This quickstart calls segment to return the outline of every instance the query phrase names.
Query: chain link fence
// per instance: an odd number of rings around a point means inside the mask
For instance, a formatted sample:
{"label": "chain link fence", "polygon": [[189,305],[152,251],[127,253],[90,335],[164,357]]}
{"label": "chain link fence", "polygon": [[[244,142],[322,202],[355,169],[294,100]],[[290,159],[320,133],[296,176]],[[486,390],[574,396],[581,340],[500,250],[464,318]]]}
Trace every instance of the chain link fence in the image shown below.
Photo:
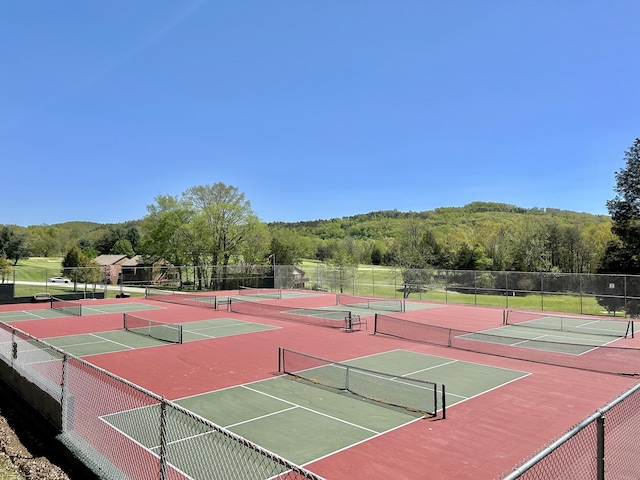
{"label": "chain link fence", "polygon": [[326,291],[383,297],[413,299],[443,303],[498,307],[599,315],[626,315],[633,310],[629,306],[640,301],[640,276],[628,275],[566,274],[562,273],[469,271],[426,269],[422,270],[387,267],[337,267],[325,265],[318,265],[304,272],[307,288]]}
{"label": "chain link fence", "polygon": [[78,358],[68,354],[5,323],[0,323],[0,378],[13,388],[60,430],[59,439],[71,452],[102,479],[123,479],[158,480],[179,479],[242,479],[321,480],[318,476],[159,396]]}
{"label": "chain link fence", "polygon": [[542,450],[508,474],[499,478],[506,480],[522,479],[527,480],[542,480],[555,479],[572,480],[595,479],[599,480],[620,479],[640,479],[640,447],[637,440],[637,433],[640,429],[640,382],[563,435],[550,445]]}
{"label": "chain link fence", "polygon": [[546,272],[508,272],[425,269],[407,269],[375,266],[353,267],[320,264],[304,269],[289,265],[258,265],[238,264],[225,266],[172,266],[168,265],[104,267],[98,281],[86,282],[86,273],[81,269],[68,269],[63,278],[70,282],[52,281],[59,274],[59,269],[26,269],[14,270],[11,283],[15,297],[28,298],[43,290],[55,296],[74,292],[81,298],[99,298],[121,294],[136,287],[186,291],[209,291],[234,290],[242,286],[259,288],[302,289],[380,297],[413,299],[445,303],[598,315],[635,316],[640,312],[640,275],[590,274],[573,274]]}

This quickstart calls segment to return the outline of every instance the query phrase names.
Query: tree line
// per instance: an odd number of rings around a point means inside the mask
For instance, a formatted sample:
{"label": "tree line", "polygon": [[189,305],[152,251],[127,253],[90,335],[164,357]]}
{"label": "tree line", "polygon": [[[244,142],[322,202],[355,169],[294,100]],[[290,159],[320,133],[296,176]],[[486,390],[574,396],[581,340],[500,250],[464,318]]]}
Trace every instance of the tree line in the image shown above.
{"label": "tree line", "polygon": [[0,256],[14,264],[26,256],[66,256],[73,249],[89,259],[101,254],[141,255],[149,260],[162,259],[176,265],[195,265],[211,267],[208,282],[214,282],[213,272],[235,263],[292,265],[304,258],[316,259],[338,266],[366,264],[399,266],[404,269],[439,268],[443,269],[580,273],[639,273],[640,211],[640,139],[625,154],[626,166],[616,173],[616,197],[606,203],[611,216],[595,215],[548,208],[527,209],[503,203],[474,202],[463,207],[445,207],[423,212],[378,211],[344,218],[290,223],[276,222],[268,224],[260,221],[244,194],[235,187],[221,183],[191,187],[178,196],[158,195],[147,209],[147,215],[140,220],[113,225],[71,221],[67,224],[31,226],[26,228],[5,225],[0,228]]}

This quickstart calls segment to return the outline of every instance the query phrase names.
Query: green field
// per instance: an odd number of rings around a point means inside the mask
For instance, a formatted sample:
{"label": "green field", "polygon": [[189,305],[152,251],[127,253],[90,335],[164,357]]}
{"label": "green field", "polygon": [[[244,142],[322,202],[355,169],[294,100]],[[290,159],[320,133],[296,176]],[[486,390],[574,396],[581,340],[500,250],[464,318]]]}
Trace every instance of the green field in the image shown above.
{"label": "green field", "polygon": [[[15,267],[13,267],[13,272],[9,278],[16,281],[14,297],[30,297],[38,293],[45,292],[53,295],[76,292],[97,292],[101,293],[105,291],[105,284],[80,284],[75,285],[71,282],[67,284],[55,283],[50,282],[48,279],[52,277],[62,276],[62,257],[32,257],[27,259],[21,259]],[[114,298],[120,291],[120,287],[116,285],[109,285],[107,288],[107,297]],[[142,294],[131,293],[132,297],[133,296]]]}
{"label": "green field", "polygon": [[[597,302],[595,296],[573,293],[547,293],[533,292],[517,295],[501,295],[469,292],[467,293],[453,290],[442,282],[424,287],[418,292],[411,292],[407,299],[442,303],[549,311],[595,315],[613,315],[602,308]],[[354,269],[346,269],[341,292],[359,295],[393,298],[403,298],[403,280],[400,268],[383,266],[362,265]],[[69,292],[72,284],[63,285],[47,282],[48,278],[60,275],[62,258],[37,258],[21,259],[14,268],[16,284],[15,296],[30,296],[43,291],[55,294]],[[302,261],[298,266],[305,271],[307,279],[306,288],[317,288],[329,291],[339,292],[341,288],[327,280],[324,273],[328,268],[323,262],[308,259]],[[76,285],[77,291],[89,291],[102,292],[106,287],[101,284]],[[120,286],[110,284],[107,288],[107,297],[113,297],[120,292]],[[28,285],[20,282],[38,282],[38,285]],[[625,312],[616,312],[616,316],[623,316]]]}
{"label": "green field", "polygon": [[[599,305],[595,297],[571,292],[565,293],[548,293],[532,292],[515,296],[478,293],[466,293],[452,290],[443,284],[425,286],[420,292],[412,292],[406,299],[441,303],[550,311],[594,315],[614,315]],[[360,265],[351,276],[345,275],[346,281],[342,291],[344,293],[369,296],[395,298],[402,298],[404,294],[401,270],[395,267]],[[339,291],[338,287],[322,278],[322,272],[326,267],[321,261],[305,260],[299,265],[309,280],[307,287],[318,288],[329,291]],[[616,316],[624,316],[624,312],[616,312]]]}

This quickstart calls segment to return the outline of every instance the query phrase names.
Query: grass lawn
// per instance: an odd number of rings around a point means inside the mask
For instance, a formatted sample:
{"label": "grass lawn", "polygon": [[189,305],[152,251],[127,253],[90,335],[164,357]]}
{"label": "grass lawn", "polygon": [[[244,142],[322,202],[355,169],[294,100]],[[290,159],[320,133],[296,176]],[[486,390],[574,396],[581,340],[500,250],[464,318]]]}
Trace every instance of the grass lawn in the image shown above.
{"label": "grass lawn", "polygon": [[[598,304],[595,297],[570,293],[553,293],[543,294],[535,292],[514,296],[484,294],[480,293],[476,294],[471,290],[467,293],[450,290],[442,280],[436,280],[433,284],[425,286],[420,292],[412,292],[407,299],[444,303],[535,310],[539,310],[568,313],[613,316]],[[358,267],[355,274],[344,275],[343,293],[393,298],[403,298],[403,280],[400,268],[363,265]],[[336,287],[332,285],[326,273],[327,267],[319,261],[305,260],[299,265],[309,279],[308,287],[319,286],[328,291],[337,291]],[[616,316],[624,316],[622,312],[617,312]]]}
{"label": "grass lawn", "polygon": [[[66,284],[48,282],[48,278],[62,276],[62,257],[32,257],[27,259],[21,259],[14,268],[16,284],[14,295],[17,297],[30,297],[37,293],[46,292],[55,296],[59,294],[70,293],[76,291],[83,292],[104,292],[104,284],[87,284],[85,289],[85,284],[78,284],[74,290],[73,282]],[[107,297],[113,298],[121,291],[118,285],[110,285],[107,291]],[[30,282],[37,283],[37,285],[25,284],[20,282]]]}
{"label": "grass lawn", "polygon": [[[442,280],[435,280],[433,284],[426,286],[421,292],[412,292],[407,299],[445,303],[536,310],[595,315],[609,315],[597,302],[594,296],[571,294],[542,294],[535,292],[520,296],[495,295],[467,293],[449,290]],[[403,298],[403,281],[401,269],[387,266],[378,266],[364,265],[358,267],[355,271],[344,275],[343,292],[361,295],[392,298]],[[69,286],[48,282],[48,278],[61,275],[62,257],[44,258],[40,256],[27,259],[21,259],[14,268],[17,282],[38,282],[42,285],[26,285],[17,283],[15,296],[31,296],[42,291],[46,291],[53,294],[69,292]],[[327,275],[327,266],[320,261],[305,259],[298,266],[304,270],[309,281],[306,288],[320,287],[329,291],[337,291],[337,287],[333,285]],[[107,297],[114,297],[120,290],[118,286],[110,285],[107,293]],[[87,284],[87,290],[103,291],[103,285],[96,286]],[[77,287],[84,291],[84,284]],[[624,315],[618,311],[617,316]]]}

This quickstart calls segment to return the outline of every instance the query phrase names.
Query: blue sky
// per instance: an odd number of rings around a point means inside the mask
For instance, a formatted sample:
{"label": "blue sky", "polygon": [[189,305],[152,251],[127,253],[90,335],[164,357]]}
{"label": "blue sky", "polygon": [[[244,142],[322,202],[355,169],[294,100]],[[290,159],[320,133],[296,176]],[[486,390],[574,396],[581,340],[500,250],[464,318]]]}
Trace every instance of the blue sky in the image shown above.
{"label": "blue sky", "polygon": [[263,221],[295,221],[333,218],[380,210],[421,211],[482,201],[606,214],[605,201],[614,197],[615,172],[624,166],[624,153],[640,135],[639,2],[632,0],[530,0],[517,1],[345,0],[176,1],[114,0],[109,2],[0,0],[0,155],[2,170],[0,224],[35,225],[77,220],[113,223],[142,218],[157,195],[179,195],[189,187],[220,182],[238,187]]}

